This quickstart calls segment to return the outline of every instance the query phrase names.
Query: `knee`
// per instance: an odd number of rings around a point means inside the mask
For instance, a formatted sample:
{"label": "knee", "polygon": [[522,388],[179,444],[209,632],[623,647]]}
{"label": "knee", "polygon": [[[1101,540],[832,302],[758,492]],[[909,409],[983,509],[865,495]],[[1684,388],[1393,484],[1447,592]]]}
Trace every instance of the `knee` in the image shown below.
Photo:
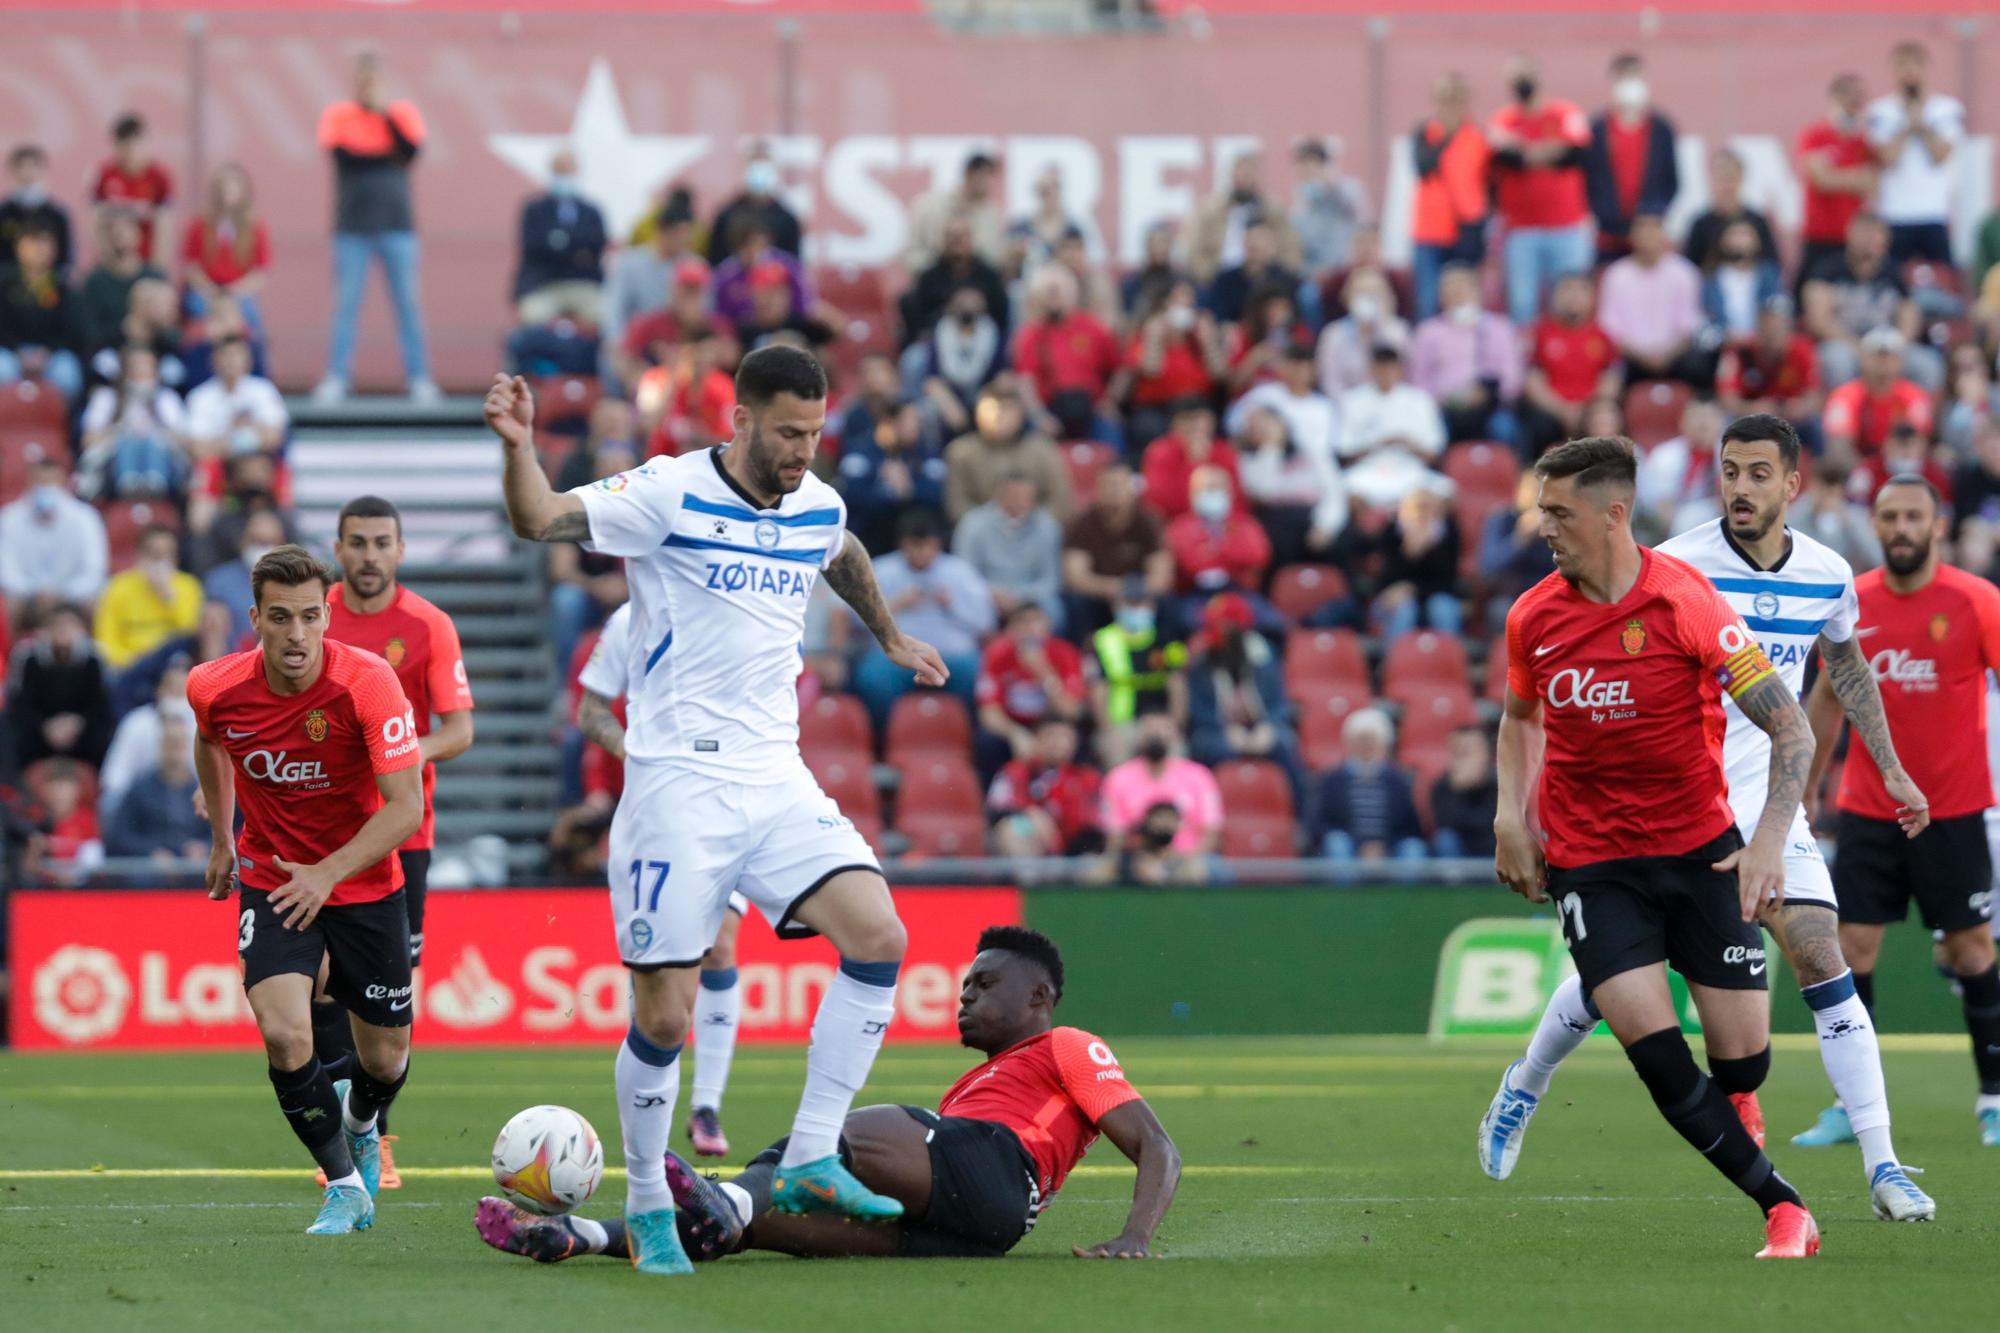
{"label": "knee", "polygon": [[737,966],[736,953],[733,939],[719,938],[704,956],[700,966],[703,973],[734,970]]}
{"label": "knee", "polygon": [[685,1043],[690,1025],[690,1016],[685,1005],[673,1003],[671,995],[660,995],[650,1003],[635,1001],[631,1025],[634,1032],[646,1042],[663,1050],[671,1050]]}
{"label": "knee", "polygon": [[857,929],[848,932],[841,951],[844,958],[872,962],[902,961],[908,944],[907,931],[892,911],[881,919],[869,922]]}
{"label": "knee", "polygon": [[1954,974],[1961,978],[1976,976],[1985,972],[1994,966],[1996,957],[1993,937],[1982,927],[1948,934],[1943,942],[1945,959]]}
{"label": "knee", "polygon": [[377,1028],[357,1044],[357,1058],[369,1075],[382,1082],[392,1083],[401,1078],[407,1068],[410,1043],[410,1030],[406,1028]]}
{"label": "knee", "polygon": [[272,1068],[289,1071],[303,1067],[314,1055],[314,1046],[309,1023],[299,1028],[288,1024],[267,1026],[261,1033],[269,1063]]}
{"label": "knee", "polygon": [[1678,1027],[1668,1027],[1640,1038],[1626,1047],[1625,1054],[1659,1108],[1670,1116],[1684,1109],[1699,1091],[1700,1074],[1684,1037]]}
{"label": "knee", "polygon": [[1734,1095],[1758,1091],[1767,1077],[1772,1063],[1769,1045],[1752,1056],[1733,1059],[1710,1058],[1710,1078],[1727,1094]]}

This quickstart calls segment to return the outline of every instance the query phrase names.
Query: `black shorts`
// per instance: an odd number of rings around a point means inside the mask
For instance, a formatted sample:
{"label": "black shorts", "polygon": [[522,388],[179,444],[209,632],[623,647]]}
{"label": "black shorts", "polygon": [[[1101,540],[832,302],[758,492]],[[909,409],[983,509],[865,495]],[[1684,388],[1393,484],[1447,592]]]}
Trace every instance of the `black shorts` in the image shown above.
{"label": "black shorts", "polygon": [[1010,1128],[994,1122],[944,1116],[925,1108],[904,1105],[903,1110],[926,1127],[933,1182],[930,1203],[922,1222],[902,1225],[902,1253],[907,1257],[1002,1257],[1032,1229],[1041,1209],[1041,1199],[1033,1160]]}
{"label": "black shorts", "polygon": [[1684,855],[1623,858],[1566,869],[1549,866],[1546,889],[1558,908],[1564,934],[1586,993],[1620,973],[1664,961],[1691,983],[1719,989],[1764,990],[1769,985],[1763,936],[1757,924],[1742,922],[1737,874],[1712,870],[1712,865],[1745,845],[1735,828],[1710,843]]}
{"label": "black shorts", "polygon": [[404,881],[403,890],[410,942],[409,954],[411,967],[415,968],[421,961],[428,874],[433,852],[429,849],[405,849],[398,853]]}
{"label": "black shorts", "polygon": [[1982,926],[1991,920],[1993,899],[1992,862],[1983,812],[1935,821],[1913,840],[1905,837],[1898,822],[1842,813],[1838,825],[1838,849],[1832,872],[1842,920],[1862,924],[1885,924],[1905,921],[1912,897],[1927,928],[1949,932]]}
{"label": "black shorts", "polygon": [[402,893],[366,903],[323,907],[311,925],[301,930],[287,929],[271,906],[267,891],[244,888],[239,893],[238,945],[246,991],[269,977],[290,973],[317,977],[323,956],[329,963],[328,994],[356,1017],[378,1027],[399,1027],[411,1024],[412,989],[408,921]]}

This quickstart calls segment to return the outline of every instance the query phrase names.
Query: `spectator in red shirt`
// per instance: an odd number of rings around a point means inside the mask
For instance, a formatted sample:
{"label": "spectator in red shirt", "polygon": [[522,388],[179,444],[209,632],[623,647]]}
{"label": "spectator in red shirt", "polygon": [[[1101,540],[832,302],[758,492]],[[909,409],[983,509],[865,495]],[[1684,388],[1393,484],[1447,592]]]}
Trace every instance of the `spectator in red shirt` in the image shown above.
{"label": "spectator in red shirt", "polygon": [[1594,286],[1587,274],[1571,274],[1559,280],[1550,298],[1550,313],[1530,330],[1530,364],[1523,387],[1520,412],[1523,436],[1532,457],[1552,443],[1578,436],[1585,407],[1595,397],[1618,394],[1622,386],[1622,364],[1615,344],[1593,318]]}
{"label": "spectator in red shirt", "polygon": [[1507,227],[1504,253],[1508,312],[1517,327],[1527,327],[1539,314],[1543,293],[1557,278],[1589,269],[1594,258],[1583,161],[1591,140],[1589,123],[1575,104],[1542,97],[1537,66],[1531,57],[1519,55],[1509,61],[1506,78],[1515,100],[1493,114],[1486,131],[1492,147],[1498,211]]}
{"label": "spectator in red shirt", "polygon": [[981,776],[989,780],[1009,758],[1024,758],[1034,750],[1034,728],[1046,716],[1075,720],[1082,715],[1087,698],[1080,652],[1074,645],[1055,636],[1050,614],[1036,602],[1021,602],[1005,615],[1000,632],[987,643],[982,652],[974,692],[980,734],[975,745]]}
{"label": "spectator in red shirt", "polygon": [[1246,592],[1256,587],[1271,559],[1271,543],[1262,528],[1238,503],[1238,490],[1228,471],[1212,465],[1195,468],[1190,485],[1190,511],[1169,523],[1166,536],[1168,548],[1174,559],[1177,592],[1195,601],[1184,623],[1191,623],[1208,597],[1230,588]]}
{"label": "spectator in red shirt", "polygon": [[1901,375],[1907,341],[1899,330],[1885,326],[1871,331],[1861,341],[1861,376],[1834,389],[1828,396],[1822,422],[1827,456],[1851,464],[1879,455],[1893,428],[1906,424],[1928,440],[1935,422],[1929,393]]}
{"label": "spectator in red shirt", "polygon": [[189,224],[182,247],[190,316],[201,317],[214,297],[226,293],[234,297],[246,321],[261,335],[264,328],[258,302],[269,260],[268,235],[264,222],[255,215],[251,181],[242,166],[230,162],[219,169],[211,180],[206,210]]}
{"label": "spectator in red shirt", "polygon": [[171,176],[151,157],[144,120],[136,114],[127,112],[113,122],[111,157],[100,166],[92,186],[91,197],[101,213],[112,211],[127,212],[138,221],[140,229],[140,256],[148,262],[154,261],[156,233],[165,231],[166,212],[172,196]]}
{"label": "spectator in red shirt", "polygon": [[1032,383],[1042,406],[1058,421],[1063,440],[1094,438],[1120,444],[1117,404],[1125,388],[1124,357],[1115,337],[1095,315],[1078,308],[1078,285],[1073,275],[1061,265],[1051,264],[1039,269],[1030,284],[1030,313],[1015,341],[1014,367]]}
{"label": "spectator in red shirt", "polygon": [[1818,421],[1823,402],[1817,352],[1813,342],[1797,330],[1791,298],[1781,295],[1768,298],[1759,309],[1756,338],[1725,347],[1717,367],[1717,399],[1730,418],[1764,412],[1785,417],[1804,436],[1810,428],[1812,447],[1817,451]]}
{"label": "spectator in red shirt", "polygon": [[646,372],[637,387],[636,402],[647,443],[646,457],[674,456],[729,440],[733,436],[734,382],[725,367],[731,359],[733,344],[720,330],[707,325],[692,331],[675,360]]}
{"label": "spectator in red shirt", "polygon": [[1805,186],[1799,271],[1801,284],[1823,262],[1841,254],[1846,245],[1849,224],[1875,194],[1878,172],[1863,117],[1867,99],[1860,75],[1849,72],[1838,74],[1829,85],[1830,108],[1826,118],[1806,127],[1798,139],[1797,155]]}
{"label": "spectator in red shirt", "polygon": [[706,261],[693,255],[680,261],[675,268],[667,306],[637,315],[626,326],[612,357],[620,383],[636,387],[650,368],[671,362],[693,332],[708,326],[707,306],[711,271]]}
{"label": "spectator in red shirt", "polygon": [[1075,762],[1078,741],[1076,727],[1070,720],[1051,714],[1041,719],[1034,728],[1034,744],[1029,753],[1004,765],[989,786],[987,802],[995,854],[1012,857],[1071,856],[1099,854],[1106,843],[1100,821],[1099,774],[1093,767]]}
{"label": "spectator in red shirt", "polygon": [[1212,466],[1224,472],[1234,492],[1240,492],[1240,459],[1231,443],[1217,438],[1215,413],[1206,401],[1198,398],[1181,399],[1173,408],[1170,432],[1148,444],[1142,458],[1143,493],[1148,506],[1169,522],[1186,514],[1190,507],[1190,482],[1196,468]]}
{"label": "spectator in red shirt", "polygon": [[1127,345],[1127,365],[1133,376],[1127,421],[1131,439],[1150,441],[1167,431],[1173,404],[1188,398],[1212,399],[1227,370],[1222,331],[1214,315],[1199,306],[1194,282],[1183,277],[1158,290]]}
{"label": "spectator in red shirt", "polygon": [[1652,110],[1641,57],[1626,52],[1615,57],[1609,66],[1611,106],[1591,120],[1591,140],[1584,163],[1590,206],[1597,223],[1597,251],[1600,262],[1629,254],[1633,219],[1645,214],[1664,216],[1678,191],[1677,140],[1672,121]]}
{"label": "spectator in red shirt", "polygon": [[1908,422],[1900,422],[1892,427],[1878,457],[1861,461],[1848,476],[1846,490],[1850,503],[1872,507],[1876,493],[1892,479],[1915,476],[1922,477],[1937,490],[1942,511],[1949,517],[1954,505],[1954,476],[1941,460],[1929,437]]}

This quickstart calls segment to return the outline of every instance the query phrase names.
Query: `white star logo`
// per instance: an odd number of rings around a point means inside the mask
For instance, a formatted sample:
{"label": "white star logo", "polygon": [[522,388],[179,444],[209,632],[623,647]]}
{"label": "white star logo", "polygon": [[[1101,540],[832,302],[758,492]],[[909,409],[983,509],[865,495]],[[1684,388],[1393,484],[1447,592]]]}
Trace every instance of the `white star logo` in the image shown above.
{"label": "white star logo", "polygon": [[603,209],[612,236],[624,236],[654,204],[657,189],[703,157],[708,151],[712,140],[704,135],[635,134],[628,125],[611,66],[602,58],[593,61],[567,134],[498,133],[487,136],[489,149],[539,186],[547,184],[550,161],[558,149],[569,146],[577,156],[579,195]]}

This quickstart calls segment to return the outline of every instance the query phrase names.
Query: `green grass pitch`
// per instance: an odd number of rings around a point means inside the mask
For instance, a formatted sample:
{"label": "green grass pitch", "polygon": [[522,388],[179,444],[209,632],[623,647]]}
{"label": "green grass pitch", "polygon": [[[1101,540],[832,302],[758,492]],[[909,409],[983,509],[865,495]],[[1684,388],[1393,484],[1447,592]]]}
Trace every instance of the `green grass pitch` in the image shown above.
{"label": "green grass pitch", "polygon": [[[623,1264],[588,1258],[550,1269],[487,1250],[470,1226],[492,1135],[515,1109],[542,1100],[579,1108],[616,1144],[609,1052],[423,1053],[396,1120],[407,1187],[384,1196],[374,1230],[348,1239],[303,1238],[317,1198],[254,1055],[0,1057],[0,1310],[20,1329],[455,1329],[672,1327],[711,1330],[943,1329],[994,1325],[1092,1329],[1729,1329],[1993,1328],[2000,1292],[1991,1277],[2000,1235],[2000,1152],[1978,1148],[1963,1038],[1888,1038],[1887,1067],[1900,1149],[1941,1204],[1938,1224],[1896,1227],[1871,1220],[1855,1150],[1788,1147],[1827,1098],[1810,1041],[1782,1039],[1764,1099],[1777,1162],[1813,1205],[1826,1239],[1818,1261],[1775,1265],[1751,1261],[1761,1237],[1755,1212],[1662,1124],[1617,1050],[1600,1037],[1569,1065],[1533,1126],[1519,1171],[1503,1186],[1478,1174],[1473,1131],[1512,1044],[1430,1046],[1413,1039],[1156,1039],[1115,1045],[1180,1145],[1188,1168],[1154,1263],[1083,1263],[1069,1247],[1114,1236],[1129,1198],[1130,1168],[1102,1142],[1031,1236],[1006,1261],[804,1262],[767,1256],[737,1257],[680,1281],[638,1279]],[[726,1121],[742,1156],[784,1130],[803,1067],[799,1050],[755,1048],[740,1053]],[[864,1101],[930,1102],[970,1062],[963,1051],[903,1048],[884,1054]],[[623,1181],[614,1173],[587,1214],[617,1210]]]}

